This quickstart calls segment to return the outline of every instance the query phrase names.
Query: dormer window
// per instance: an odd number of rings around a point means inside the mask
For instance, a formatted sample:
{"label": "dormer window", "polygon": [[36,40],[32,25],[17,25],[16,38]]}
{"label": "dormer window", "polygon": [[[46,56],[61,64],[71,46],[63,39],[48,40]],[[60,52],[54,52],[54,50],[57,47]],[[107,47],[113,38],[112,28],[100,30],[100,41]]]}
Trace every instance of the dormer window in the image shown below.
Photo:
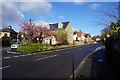
{"label": "dormer window", "polygon": [[58,28],[63,28],[63,25],[60,21],[58,24]]}

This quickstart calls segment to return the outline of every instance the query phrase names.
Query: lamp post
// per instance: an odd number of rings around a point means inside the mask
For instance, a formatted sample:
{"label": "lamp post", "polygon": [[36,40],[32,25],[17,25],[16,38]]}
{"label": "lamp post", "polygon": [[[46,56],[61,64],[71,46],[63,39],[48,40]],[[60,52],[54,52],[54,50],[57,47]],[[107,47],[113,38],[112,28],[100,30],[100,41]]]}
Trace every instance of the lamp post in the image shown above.
{"label": "lamp post", "polygon": [[109,38],[110,36],[111,35],[107,34],[106,37]]}

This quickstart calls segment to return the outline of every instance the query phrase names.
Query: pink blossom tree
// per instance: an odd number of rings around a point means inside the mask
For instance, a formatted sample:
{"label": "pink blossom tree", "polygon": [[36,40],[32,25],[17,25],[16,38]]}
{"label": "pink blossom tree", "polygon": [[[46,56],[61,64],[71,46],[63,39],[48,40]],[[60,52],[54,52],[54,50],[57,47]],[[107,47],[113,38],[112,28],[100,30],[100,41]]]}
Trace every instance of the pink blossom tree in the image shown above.
{"label": "pink blossom tree", "polygon": [[34,21],[30,19],[29,22],[24,21],[23,23],[19,25],[20,27],[20,33],[19,31],[20,35],[25,35],[23,36],[27,37],[27,39],[31,42],[35,41],[34,40],[34,39],[39,38],[39,40],[41,43],[44,37],[54,35],[53,32],[55,30],[54,27],[52,27],[49,29],[45,26],[40,25],[42,26],[36,26],[34,22],[32,22]]}

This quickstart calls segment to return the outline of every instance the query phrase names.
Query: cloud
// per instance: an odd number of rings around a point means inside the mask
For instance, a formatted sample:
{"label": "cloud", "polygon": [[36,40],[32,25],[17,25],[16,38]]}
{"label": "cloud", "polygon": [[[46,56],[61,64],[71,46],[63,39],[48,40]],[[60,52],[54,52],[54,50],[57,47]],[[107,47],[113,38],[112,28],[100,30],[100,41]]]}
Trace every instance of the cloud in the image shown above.
{"label": "cloud", "polygon": [[59,16],[59,19],[63,19],[65,17],[63,16]]}
{"label": "cloud", "polygon": [[89,7],[95,10],[102,5],[98,4],[93,4],[90,6]]}
{"label": "cloud", "polygon": [[[1,8],[0,15],[1,19],[0,20],[1,24],[0,22],[0,26],[4,27],[2,28],[9,26],[7,25],[12,25],[12,26],[16,25],[22,21],[24,20],[24,14],[22,13],[29,13],[32,14],[30,13],[41,14],[49,14],[52,7],[52,5],[44,0],[41,0],[43,2],[32,2],[33,0],[30,0],[31,2],[22,2],[23,1],[21,0],[21,2],[16,2],[17,3],[13,2],[8,2],[5,0],[2,1],[4,2],[0,3],[0,10]],[[39,18],[42,19],[42,17]],[[35,0],[38,1],[39,1],[39,0]]]}
{"label": "cloud", "polygon": [[76,4],[83,5],[83,2],[86,0],[74,0],[72,1]]}
{"label": "cloud", "polygon": [[[22,21],[24,18],[23,12],[22,14],[19,10],[18,12],[18,10],[14,4],[13,3],[3,2],[2,5],[2,10],[0,11],[0,15],[2,15],[2,27],[6,27],[10,24],[15,24]],[[0,3],[0,5],[1,5],[1,4]]]}
{"label": "cloud", "polygon": [[46,24],[46,22],[42,21],[37,21],[35,22],[34,22],[36,26],[42,26]]}
{"label": "cloud", "polygon": [[50,28],[48,27],[51,27],[47,25],[50,24],[44,21],[36,21],[34,22],[36,26],[41,26]]}
{"label": "cloud", "polygon": [[52,5],[50,3],[46,2],[43,0],[43,2],[21,2],[19,5],[19,10],[22,12],[32,13],[37,14],[49,14],[52,7]]}
{"label": "cloud", "polygon": [[76,28],[72,28],[73,31],[80,31]]}

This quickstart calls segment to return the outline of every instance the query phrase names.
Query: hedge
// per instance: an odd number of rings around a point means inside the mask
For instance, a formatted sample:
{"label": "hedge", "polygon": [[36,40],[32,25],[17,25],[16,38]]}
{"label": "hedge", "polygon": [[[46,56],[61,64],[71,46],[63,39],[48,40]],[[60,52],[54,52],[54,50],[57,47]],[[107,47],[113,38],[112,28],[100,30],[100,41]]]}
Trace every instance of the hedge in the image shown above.
{"label": "hedge", "polygon": [[35,43],[37,44],[33,43],[29,43],[29,44],[20,45],[17,49],[17,51],[24,52],[35,52],[40,51],[51,50],[53,48],[50,46],[44,46],[40,44]]}

